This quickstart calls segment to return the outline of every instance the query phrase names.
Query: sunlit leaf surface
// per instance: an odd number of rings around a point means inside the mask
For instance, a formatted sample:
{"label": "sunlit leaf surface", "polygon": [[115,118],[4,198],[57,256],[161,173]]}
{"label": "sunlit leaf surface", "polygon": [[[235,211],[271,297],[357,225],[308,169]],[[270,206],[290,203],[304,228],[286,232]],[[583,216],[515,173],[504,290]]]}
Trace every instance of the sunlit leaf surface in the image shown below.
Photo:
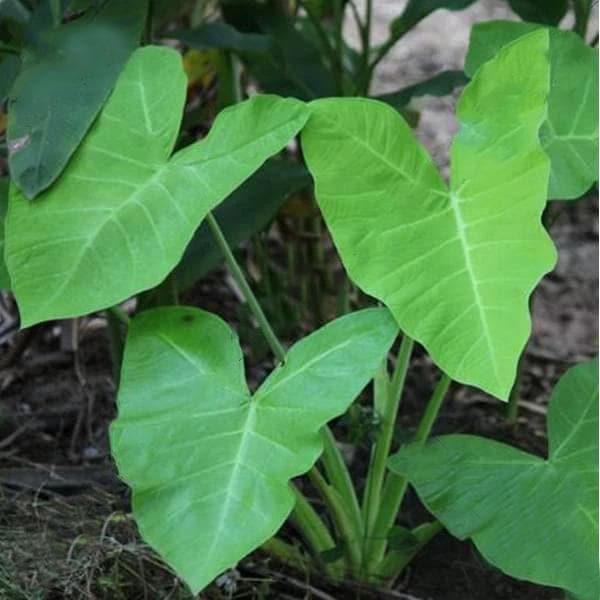
{"label": "sunlit leaf surface", "polygon": [[387,309],[369,309],[347,315],[331,323],[294,345],[287,354],[285,364],[276,368],[252,397],[245,382],[242,352],[234,332],[218,317],[195,308],[158,309],[142,313],[133,320],[126,346],[118,404],[119,416],[112,426],[111,445],[121,475],[132,488],[134,513],[143,536],[196,592],[274,534],[294,507],[294,496],[288,484],[290,479],[307,471],[323,451],[319,430],[327,421],[344,412],[373,375],[397,335],[397,326]]}

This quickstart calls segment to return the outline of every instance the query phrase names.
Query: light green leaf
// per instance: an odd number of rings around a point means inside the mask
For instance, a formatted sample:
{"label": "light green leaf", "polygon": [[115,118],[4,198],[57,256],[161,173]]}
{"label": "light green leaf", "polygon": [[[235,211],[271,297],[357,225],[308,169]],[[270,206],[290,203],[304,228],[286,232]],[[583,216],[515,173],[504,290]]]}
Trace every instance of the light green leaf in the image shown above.
{"label": "light green leaf", "polygon": [[456,380],[479,387],[505,400],[513,384],[517,362],[530,332],[528,297],[539,280],[556,262],[552,243],[539,221],[546,199],[548,160],[539,143],[538,129],[546,114],[545,98],[548,90],[547,33],[542,31],[526,38],[502,52],[478,72],[461,97],[457,112],[461,128],[451,148],[452,175],[449,189],[405,122],[389,106],[363,99],[323,100],[311,103],[312,115],[302,135],[304,155],[316,182],[316,196],[349,276],[365,291],[388,305],[403,331],[423,344],[441,369]]}
{"label": "light green leaf", "polygon": [[[579,36],[571,32],[548,28],[550,40],[549,52],[551,79],[552,83],[548,99],[548,116],[541,128],[540,135],[543,145],[551,160],[551,170],[548,194],[549,199],[574,199],[584,194],[598,178],[598,49],[587,46]],[[503,47],[540,26],[535,24],[503,21],[492,21],[477,25],[472,29],[469,48],[465,63],[465,70],[468,75],[473,75],[479,67],[491,58]]]}
{"label": "light green leaf", "polygon": [[5,234],[5,220],[8,204],[8,196],[9,182],[8,178],[0,178],[0,290],[6,290],[10,289],[10,280],[4,258]]}
{"label": "light green leaf", "polygon": [[447,435],[432,439],[425,447],[407,446],[390,460],[390,469],[409,479],[428,508],[460,540],[470,537],[487,560],[512,576],[566,589],[579,597],[594,600],[598,597],[598,361],[594,361],[571,368],[560,381],[552,395],[548,417],[549,457],[545,460],[492,440],[466,435]]}
{"label": "light green leaf", "polygon": [[31,41],[24,49],[21,70],[10,91],[7,137],[11,178],[28,198],[33,198],[55,181],[82,140],[108,96],[131,53],[138,45],[147,7],[147,0],[134,0],[125,3],[119,0],[109,0],[97,9],[90,9],[83,18],[53,28],[49,6],[43,6],[32,18],[44,21],[44,15],[48,17],[47,29],[36,32]]}
{"label": "light green leaf", "polygon": [[288,481],[309,470],[323,450],[319,431],[329,420],[343,413],[371,378],[388,351],[398,331],[387,309],[368,309],[339,318],[291,347],[284,361],[251,396],[244,379],[243,356],[234,331],[215,315],[194,308],[180,307],[145,311],[133,320],[126,345],[119,396],[119,416],[111,428],[112,451],[124,480],[132,487],[134,513],[142,535],[185,580],[195,593],[277,532],[295,504]]}
{"label": "light green leaf", "polygon": [[169,160],[180,122],[186,88],[186,80],[179,55],[172,49],[148,46],[134,53],[101,115],[58,182],[34,202],[28,204],[14,185],[11,190],[6,231],[6,259],[24,327],[47,319],[73,317],[104,308],[160,283],[178,262],[194,232],[207,213],[232,192],[270,156],[280,150],[301,128],[307,117],[307,108],[297,100],[258,96],[221,112],[206,139],[180,150]]}

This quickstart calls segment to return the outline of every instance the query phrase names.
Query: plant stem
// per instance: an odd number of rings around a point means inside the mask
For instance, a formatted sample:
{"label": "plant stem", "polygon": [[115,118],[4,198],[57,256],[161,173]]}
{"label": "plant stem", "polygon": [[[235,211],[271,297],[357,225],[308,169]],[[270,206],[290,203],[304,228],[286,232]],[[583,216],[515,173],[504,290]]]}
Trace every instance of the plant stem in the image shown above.
{"label": "plant stem", "polygon": [[334,30],[335,40],[335,59],[334,69],[338,94],[343,96],[344,88],[343,57],[344,48],[343,45],[343,29],[344,7],[341,0],[333,0],[335,26]]}
{"label": "plant stem", "polygon": [[393,376],[391,382],[382,389],[378,390],[378,395],[384,397],[381,406],[381,427],[373,448],[371,461],[368,474],[363,503],[363,514],[365,521],[366,538],[369,539],[378,516],[381,500],[381,494],[386,471],[386,465],[389,454],[399,407],[405,380],[414,343],[412,339],[405,335],[401,343]]}
{"label": "plant stem", "polygon": [[[405,493],[408,483],[406,479],[389,471],[382,495],[382,500],[378,516],[372,532],[371,543],[367,554],[369,561],[367,565],[367,573],[373,573],[378,570],[378,566],[383,559],[390,530],[394,523]],[[412,442],[421,446],[429,435],[435,420],[439,412],[442,402],[451,383],[451,379],[443,373],[428,403]]]}
{"label": "plant stem", "polygon": [[358,91],[362,95],[367,96],[369,92],[373,69],[369,67],[370,51],[370,44],[372,17],[372,0],[366,0],[366,6],[365,21],[361,30],[362,50],[362,61],[360,79],[360,83]]}
{"label": "plant stem", "polygon": [[126,312],[117,305],[108,308],[105,310],[109,313],[124,325],[128,326],[130,322],[130,319]]}
{"label": "plant stem", "polygon": [[305,539],[317,561],[323,564],[324,569],[331,577],[341,577],[344,567],[342,561],[337,561],[330,563],[324,562],[321,556],[324,552],[335,549],[335,543],[329,531],[319,516],[304,495],[295,487],[295,486],[291,486],[296,498],[296,501],[294,509],[290,516],[290,520],[295,524]]}
{"label": "plant stem", "polygon": [[524,355],[522,355],[518,363],[515,381],[511,390],[506,408],[506,419],[511,424],[515,424],[517,420],[519,409],[519,404],[521,393],[521,386],[523,366]]}
{"label": "plant stem", "polygon": [[574,0],[573,6],[575,17],[575,23],[572,30],[577,33],[585,41],[589,21],[591,2],[588,0]]}
{"label": "plant stem", "polygon": [[258,301],[250,287],[242,270],[234,256],[232,251],[221,229],[213,215],[209,212],[207,216],[207,222],[224,257],[233,278],[240,289],[247,303],[270,347],[273,353],[282,364],[285,360],[285,351],[282,345],[279,341],[270,325]]}
{"label": "plant stem", "polygon": [[344,545],[344,553],[346,556],[350,567],[354,573],[358,573],[362,562],[361,553],[361,542],[362,538],[360,528],[358,531],[356,526],[341,495],[337,491],[334,486],[329,484],[321,474],[317,467],[313,466],[308,475],[311,481],[325,502],[329,513],[333,519],[338,534]]}
{"label": "plant stem", "polygon": [[327,476],[331,484],[342,499],[351,522],[354,538],[357,542],[363,538],[363,531],[364,525],[358,501],[353,483],[348,469],[331,430],[328,426],[321,429],[321,436],[323,440],[324,448],[321,458]]}

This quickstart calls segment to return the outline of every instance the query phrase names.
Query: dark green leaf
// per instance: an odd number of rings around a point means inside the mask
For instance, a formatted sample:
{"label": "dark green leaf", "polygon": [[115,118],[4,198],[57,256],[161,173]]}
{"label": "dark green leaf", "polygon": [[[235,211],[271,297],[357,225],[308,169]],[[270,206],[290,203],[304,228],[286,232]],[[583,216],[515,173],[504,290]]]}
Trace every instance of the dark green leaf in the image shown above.
{"label": "dark green leaf", "polygon": [[119,0],[109,0],[98,9],[91,9],[80,19],[40,33],[37,45],[29,45],[24,49],[22,69],[10,92],[8,130],[9,160],[12,180],[28,198],[33,198],[56,179],[81,141],[113,87],[119,74],[132,51],[137,46],[146,11],[146,0],[135,0],[125,3]]}
{"label": "dark green leaf", "polygon": [[20,0],[3,0],[0,4],[0,21],[9,20],[18,23],[26,23],[30,17],[30,12],[26,5]]}
{"label": "dark green leaf", "polygon": [[21,64],[21,60],[19,56],[15,54],[7,54],[2,57],[0,64],[0,104],[4,103],[15,80],[19,72]]}
{"label": "dark green leaf", "polygon": [[396,473],[407,477],[431,512],[459,539],[471,538],[487,560],[512,576],[566,589],[579,597],[591,600],[598,599],[598,361],[594,361],[571,368],[560,381],[552,394],[548,416],[549,455],[547,461],[495,441],[469,435],[448,435],[432,439],[425,447],[409,444],[390,460],[390,468]]}
{"label": "dark green leaf", "polygon": [[[311,177],[307,170],[299,164],[281,160],[269,160],[214,210],[214,214],[230,245],[235,247],[265,226],[290,194],[311,183]],[[206,224],[202,224],[196,232],[175,272],[177,288],[184,291],[222,261],[222,252],[216,244],[212,233]]]}
{"label": "dark green leaf", "polygon": [[188,46],[201,49],[208,49],[212,48],[228,50],[238,52],[265,53],[269,51],[270,42],[268,37],[260,34],[240,32],[230,25],[222,22],[212,22],[191,30],[177,30],[173,32],[168,32],[167,37],[179,40]]}
{"label": "dark green leaf", "polygon": [[249,69],[264,91],[306,100],[335,95],[335,86],[331,73],[323,61],[323,52],[290,21],[283,19],[265,19],[261,21],[262,28],[272,41],[273,52],[265,56],[245,57]]}
{"label": "dark green leaf", "polygon": [[508,0],[511,9],[525,21],[551,25],[558,25],[568,10],[569,4],[568,0]]}
{"label": "dark green leaf", "polygon": [[392,35],[398,36],[409,30],[431,13],[439,9],[445,9],[453,11],[459,11],[471,5],[476,0],[409,0],[402,14],[391,22],[390,28]]}
{"label": "dark green leaf", "polygon": [[426,95],[439,96],[444,96],[452,93],[455,88],[463,86],[467,84],[469,80],[463,71],[459,70],[451,70],[447,71],[443,71],[426,80],[402,89],[398,91],[379,96],[375,98],[392,106],[397,109],[404,107],[411,101],[413,97],[418,97]]}

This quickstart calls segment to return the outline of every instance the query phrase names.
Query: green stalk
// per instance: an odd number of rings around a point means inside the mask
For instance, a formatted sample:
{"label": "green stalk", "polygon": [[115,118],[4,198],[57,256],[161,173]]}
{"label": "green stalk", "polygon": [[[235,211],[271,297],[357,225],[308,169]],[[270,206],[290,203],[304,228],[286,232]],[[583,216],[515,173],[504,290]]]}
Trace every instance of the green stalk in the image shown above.
{"label": "green stalk", "polygon": [[506,406],[506,418],[509,423],[514,425],[517,421],[519,409],[519,404],[521,393],[521,385],[524,355],[522,355],[518,363],[516,378],[510,393],[507,405]]}
{"label": "green stalk", "polygon": [[232,251],[221,229],[213,215],[209,212],[206,218],[209,226],[222,253],[233,278],[240,289],[246,301],[273,353],[282,364],[285,360],[285,351],[282,345],[279,341],[270,325],[258,301],[250,287],[242,270],[234,256]]}
{"label": "green stalk", "polygon": [[339,536],[343,543],[344,554],[347,558],[349,566],[353,573],[358,573],[362,564],[361,532],[356,530],[355,524],[342,497],[335,488],[327,482],[320,472],[317,467],[313,467],[308,474],[309,478],[323,499],[332,518]]}
{"label": "green stalk", "polygon": [[362,50],[362,60],[360,82],[358,91],[360,95],[368,96],[373,70],[369,65],[370,51],[370,42],[372,18],[372,0],[366,0],[366,11],[364,24],[361,30]]}
{"label": "green stalk", "polygon": [[328,530],[319,516],[304,495],[293,485],[291,490],[295,493],[296,500],[294,509],[290,516],[291,522],[298,528],[315,557],[317,561],[321,563],[326,573],[332,577],[342,577],[344,570],[344,565],[340,560],[329,563],[324,562],[321,555],[326,552],[335,549],[335,543]]}
{"label": "green stalk", "polygon": [[414,343],[410,337],[405,335],[402,339],[392,380],[384,389],[376,389],[378,400],[382,398],[381,407],[381,427],[373,448],[363,502],[362,513],[365,520],[366,540],[370,539],[380,510],[382,489],[396,421],[405,380]]}
{"label": "green stalk", "polygon": [[[378,571],[378,567],[384,557],[389,531],[393,526],[408,484],[406,479],[391,472],[388,472],[383,492],[379,513],[372,532],[371,544],[366,555],[368,556],[367,573],[374,573]],[[447,391],[451,383],[451,379],[443,373],[430,399],[420,422],[416,433],[413,439],[413,443],[421,445],[425,442],[429,435]]]}
{"label": "green stalk", "polygon": [[585,41],[589,21],[591,5],[590,0],[574,0],[573,6],[575,17],[575,23],[572,30],[579,35]]}
{"label": "green stalk", "polygon": [[344,8],[341,0],[334,0],[334,15],[335,27],[334,31],[335,39],[335,59],[334,70],[338,95],[343,95],[344,89],[343,55],[344,50],[343,43],[343,28]]}
{"label": "green stalk", "polygon": [[336,443],[333,433],[329,427],[324,427],[321,431],[324,449],[321,458],[327,476],[332,486],[342,499],[345,508],[349,516],[352,528],[352,537],[356,540],[361,540],[363,536],[363,529],[364,525],[358,501],[350,474],[342,455]]}

